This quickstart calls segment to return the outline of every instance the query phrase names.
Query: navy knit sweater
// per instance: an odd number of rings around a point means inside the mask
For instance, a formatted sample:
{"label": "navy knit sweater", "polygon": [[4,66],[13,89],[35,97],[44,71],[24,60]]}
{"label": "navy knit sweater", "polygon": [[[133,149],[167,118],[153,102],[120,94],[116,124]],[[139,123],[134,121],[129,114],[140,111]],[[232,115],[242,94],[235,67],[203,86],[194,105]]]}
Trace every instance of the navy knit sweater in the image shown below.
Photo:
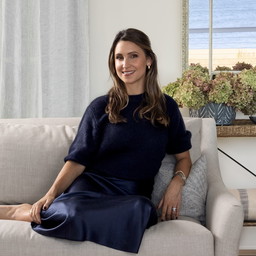
{"label": "navy knit sweater", "polygon": [[144,94],[129,96],[129,103],[127,107],[121,111],[121,115],[127,119],[126,123],[113,124],[109,122],[105,109],[108,99],[107,95],[96,98],[88,107],[80,123],[77,135],[69,150],[69,154],[65,157],[65,161],[71,160],[86,166],[86,169],[94,170],[103,174],[109,175],[114,177],[133,180],[152,179],[156,174],[166,153],[173,154],[184,152],[191,148],[190,137],[191,139],[191,133],[185,129],[184,123],[176,103],[172,98],[166,95],[167,110],[170,117],[170,124],[167,128],[163,126],[153,126],[148,120],[140,119],[137,115],[133,115],[134,111],[142,102]]}

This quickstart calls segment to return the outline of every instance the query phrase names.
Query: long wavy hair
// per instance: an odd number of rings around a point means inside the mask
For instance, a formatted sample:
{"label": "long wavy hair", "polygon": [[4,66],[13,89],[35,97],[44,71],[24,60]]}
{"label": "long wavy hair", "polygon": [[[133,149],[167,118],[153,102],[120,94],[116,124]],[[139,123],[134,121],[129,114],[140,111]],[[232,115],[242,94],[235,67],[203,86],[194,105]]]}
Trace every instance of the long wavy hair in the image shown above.
{"label": "long wavy hair", "polygon": [[106,113],[108,113],[110,123],[126,122],[125,118],[120,115],[121,110],[125,108],[129,104],[129,99],[124,82],[118,77],[115,67],[115,50],[117,45],[119,41],[129,41],[134,43],[140,47],[144,52],[146,56],[150,58],[152,62],[149,70],[145,65],[146,72],[145,79],[145,88],[144,99],[141,105],[134,111],[138,113],[139,118],[144,118],[149,120],[153,125],[160,124],[168,127],[169,122],[169,118],[167,114],[166,107],[165,98],[159,86],[157,78],[158,74],[157,65],[157,60],[156,56],[152,50],[150,41],[147,35],[141,31],[133,28],[128,28],[130,29],[120,31],[116,36],[111,47],[109,55],[108,63],[111,77],[113,81],[113,85],[108,93],[109,97],[109,101],[106,109]]}

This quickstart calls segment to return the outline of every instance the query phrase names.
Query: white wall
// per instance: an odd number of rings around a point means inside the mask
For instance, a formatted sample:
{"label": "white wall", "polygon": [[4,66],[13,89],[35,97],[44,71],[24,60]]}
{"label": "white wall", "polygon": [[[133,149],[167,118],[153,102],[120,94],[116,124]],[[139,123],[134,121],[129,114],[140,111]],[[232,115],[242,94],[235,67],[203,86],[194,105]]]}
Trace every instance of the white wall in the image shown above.
{"label": "white wall", "polygon": [[148,35],[151,40],[153,49],[158,58],[159,80],[161,85],[165,85],[180,76],[182,71],[181,56],[182,6],[182,0],[132,0],[128,1],[122,0],[89,0],[90,47],[90,100],[96,97],[107,92],[111,85],[111,81],[108,70],[107,61],[110,47],[115,36],[120,30],[132,27],[142,30]]}
{"label": "white wall", "polygon": [[[251,171],[256,174],[255,162],[256,156],[256,137],[227,137],[225,138],[218,138],[218,147],[247,168]],[[233,161],[220,152],[219,155],[220,167],[223,180],[227,187],[232,188],[256,188],[256,177],[255,177],[237,164]]]}

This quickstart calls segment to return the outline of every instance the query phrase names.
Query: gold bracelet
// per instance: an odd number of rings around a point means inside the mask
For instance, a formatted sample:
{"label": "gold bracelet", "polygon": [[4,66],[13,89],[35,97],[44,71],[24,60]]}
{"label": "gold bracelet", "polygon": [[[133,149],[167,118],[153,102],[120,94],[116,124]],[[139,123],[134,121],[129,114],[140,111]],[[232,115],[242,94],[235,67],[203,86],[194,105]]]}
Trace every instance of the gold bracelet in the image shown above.
{"label": "gold bracelet", "polygon": [[187,179],[183,171],[179,170],[175,172],[173,177],[178,176],[180,176],[184,183],[185,186],[186,182],[186,178]]}

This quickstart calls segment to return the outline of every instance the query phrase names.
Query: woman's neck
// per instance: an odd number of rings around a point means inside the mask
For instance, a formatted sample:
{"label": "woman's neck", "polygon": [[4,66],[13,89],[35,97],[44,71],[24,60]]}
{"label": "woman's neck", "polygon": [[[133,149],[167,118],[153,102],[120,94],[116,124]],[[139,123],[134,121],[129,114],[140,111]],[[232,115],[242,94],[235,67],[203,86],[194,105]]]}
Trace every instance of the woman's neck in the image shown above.
{"label": "woman's neck", "polygon": [[137,95],[142,94],[146,91],[145,90],[144,88],[132,87],[126,86],[127,94],[130,95]]}

